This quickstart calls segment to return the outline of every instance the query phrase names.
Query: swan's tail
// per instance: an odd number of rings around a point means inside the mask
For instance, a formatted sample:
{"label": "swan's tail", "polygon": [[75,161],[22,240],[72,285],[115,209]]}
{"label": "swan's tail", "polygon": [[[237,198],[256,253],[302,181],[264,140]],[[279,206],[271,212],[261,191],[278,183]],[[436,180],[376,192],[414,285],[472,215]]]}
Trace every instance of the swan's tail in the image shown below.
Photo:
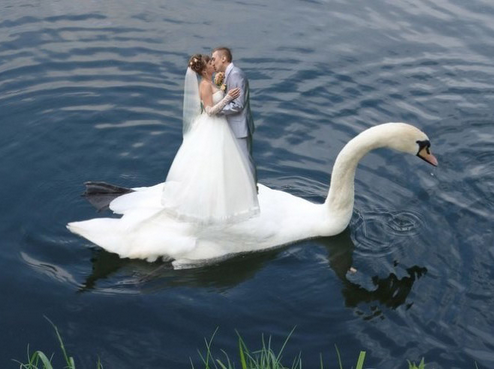
{"label": "swan's tail", "polygon": [[123,195],[134,191],[128,188],[127,188],[109,184],[104,182],[96,182],[90,181],[84,183],[86,188],[85,192],[81,195],[84,197],[99,211],[108,209],[110,203],[116,198]]}

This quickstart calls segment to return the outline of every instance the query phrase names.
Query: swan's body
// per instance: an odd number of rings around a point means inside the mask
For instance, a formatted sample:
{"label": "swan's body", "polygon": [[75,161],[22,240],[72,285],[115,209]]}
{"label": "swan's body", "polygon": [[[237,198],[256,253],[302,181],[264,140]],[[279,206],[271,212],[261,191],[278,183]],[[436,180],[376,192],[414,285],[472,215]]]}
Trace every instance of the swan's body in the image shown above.
{"label": "swan's body", "polygon": [[124,215],[119,219],[103,218],[71,223],[67,226],[71,231],[84,237],[107,250],[124,257],[154,260],[160,257],[175,260],[174,265],[179,267],[224,257],[232,254],[262,250],[309,238],[340,234],[348,225],[352,215],[354,200],[354,177],[358,162],[367,152],[380,147],[388,147],[419,156],[433,165],[437,165],[436,159],[429,153],[429,142],[427,136],[415,127],[402,123],[387,123],[366,130],[350,141],[339,154],[334,165],[329,192],[324,204],[316,204],[279,190],[274,190],[259,184],[259,195],[260,215],[240,223],[229,225],[202,226],[180,221],[162,210],[160,201],[163,183],[152,187],[136,188],[134,192],[118,197],[109,206],[115,213]]}

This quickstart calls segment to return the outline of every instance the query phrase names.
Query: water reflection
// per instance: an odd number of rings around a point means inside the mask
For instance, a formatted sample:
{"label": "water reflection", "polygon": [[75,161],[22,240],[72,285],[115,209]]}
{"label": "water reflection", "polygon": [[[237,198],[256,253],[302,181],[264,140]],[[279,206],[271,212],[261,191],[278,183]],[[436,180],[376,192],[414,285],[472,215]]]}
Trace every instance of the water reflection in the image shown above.
{"label": "water reflection", "polygon": [[[262,252],[239,255],[219,263],[194,269],[174,270],[170,263],[158,261],[154,263],[139,260],[123,259],[102,249],[95,249],[92,259],[92,271],[80,288],[78,292],[90,292],[123,293],[123,288],[132,290],[136,293],[154,293],[167,288],[180,287],[211,288],[222,290],[230,289],[252,278],[282,252],[282,248]],[[378,305],[388,308],[395,309],[402,305],[409,309],[413,303],[405,303],[416,281],[427,273],[427,268],[416,265],[406,268],[400,277],[393,272],[384,278],[378,275],[356,278],[356,273],[351,272],[353,261],[354,245],[348,228],[346,231],[337,236],[317,239],[313,241],[326,248],[328,264],[335,274],[343,283],[342,293],[347,307],[356,308],[356,313],[366,319],[382,316],[382,312]],[[111,286],[105,286],[105,280],[110,280]],[[364,303],[367,307],[364,312],[360,309]],[[120,280],[116,284],[116,278]]]}
{"label": "water reflection", "polygon": [[[400,277],[396,274],[392,272],[386,277],[380,277],[379,275],[358,277],[351,269],[353,264],[353,254],[355,247],[350,235],[350,227],[346,231],[334,237],[318,239],[317,241],[325,247],[328,253],[328,260],[331,268],[343,283],[342,293],[347,307],[356,308],[356,314],[363,316],[367,320],[377,317],[383,318],[382,311],[377,305],[381,305],[388,308],[395,309],[402,305],[406,304],[406,310],[411,307],[413,303],[406,303],[408,297],[416,280],[417,280],[427,273],[427,268],[415,265],[405,269],[406,274]],[[366,304],[365,312],[360,309],[362,304]]]}
{"label": "water reflection", "polygon": [[[251,278],[279,253],[275,250],[265,253],[241,255],[217,264],[212,264],[199,268],[178,270],[174,270],[170,262],[157,261],[153,263],[140,260],[123,259],[116,255],[101,249],[95,251],[91,260],[92,266],[92,272],[86,279],[79,291],[86,292],[94,290],[100,292],[98,282],[107,279],[116,274],[125,275],[128,281],[129,287],[144,293],[154,293],[167,288],[176,287],[215,288],[221,290],[232,288]],[[116,294],[120,291],[123,286],[117,286]],[[109,292],[109,287],[104,289]]]}
{"label": "water reflection", "polygon": [[351,283],[346,283],[344,293],[346,307],[358,307],[361,303],[365,303],[369,304],[372,314],[370,315],[359,310],[356,312],[360,315],[364,315],[365,320],[368,320],[379,315],[383,319],[382,311],[373,304],[375,302],[389,308],[395,309],[400,306],[406,304],[406,311],[412,306],[412,303],[406,303],[407,298],[413,286],[415,281],[427,273],[427,269],[423,267],[415,266],[406,269],[408,276],[400,278],[392,272],[385,278],[379,278],[377,275],[371,278],[373,285],[377,288],[372,291],[366,289],[357,284]]}

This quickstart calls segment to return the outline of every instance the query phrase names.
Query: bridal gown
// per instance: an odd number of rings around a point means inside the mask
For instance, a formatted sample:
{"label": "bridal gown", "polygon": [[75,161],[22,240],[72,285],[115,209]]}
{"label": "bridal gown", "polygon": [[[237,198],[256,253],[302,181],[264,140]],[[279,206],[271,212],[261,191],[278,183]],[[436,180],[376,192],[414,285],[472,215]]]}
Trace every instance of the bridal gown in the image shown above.
{"label": "bridal gown", "polygon": [[[78,234],[109,251],[117,253],[124,257],[143,257],[142,252],[153,254],[153,248],[163,248],[166,242],[173,252],[176,247],[180,253],[186,248],[194,247],[195,239],[176,238],[169,228],[173,223],[175,228],[186,227],[228,226],[258,215],[259,209],[256,186],[247,159],[243,154],[225,116],[210,116],[204,112],[196,118],[189,131],[184,135],[183,142],[171,166],[165,182],[151,187],[133,188],[134,192],[120,196],[111,202],[109,208],[115,213],[124,215],[120,218],[98,218],[85,221],[69,223],[67,228],[72,232]],[[223,99],[223,92],[218,90],[213,96],[214,105]]]}
{"label": "bridal gown", "polygon": [[[242,153],[225,117],[219,116],[210,116],[203,112],[195,122],[191,130],[187,133],[170,169],[163,190],[162,203],[166,210],[183,219],[203,223],[230,222],[245,219],[255,214],[259,210],[255,183],[247,160]],[[222,91],[217,91],[213,96],[213,103],[217,104],[223,97]]]}

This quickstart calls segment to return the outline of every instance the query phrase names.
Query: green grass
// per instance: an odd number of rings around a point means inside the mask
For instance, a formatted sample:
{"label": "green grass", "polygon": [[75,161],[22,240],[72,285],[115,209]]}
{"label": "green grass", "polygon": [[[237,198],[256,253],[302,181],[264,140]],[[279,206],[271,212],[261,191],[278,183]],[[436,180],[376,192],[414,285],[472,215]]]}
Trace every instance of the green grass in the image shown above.
{"label": "green grass", "polygon": [[[32,354],[30,354],[29,346],[28,344],[27,351],[27,357],[28,361],[27,363],[23,363],[19,361],[15,360],[14,361],[20,364],[20,369],[54,369],[52,363],[53,357],[53,353],[49,358],[46,354],[41,351],[36,351]],[[55,331],[65,361],[67,365],[63,368],[72,369],[76,369],[75,361],[73,357],[69,356],[66,350],[61,336],[55,324],[46,317],[44,318],[51,324]],[[103,369],[103,365],[101,363],[99,358],[97,364],[97,369]]]}
{"label": "green grass", "polygon": [[[242,338],[237,331],[238,341],[238,356],[236,361],[232,361],[227,353],[222,350],[223,358],[215,358],[212,353],[212,345],[214,337],[217,332],[217,328],[210,340],[205,339],[206,350],[204,355],[199,350],[199,354],[205,369],[233,369],[237,368],[246,369],[303,369],[303,364],[300,354],[291,360],[291,365],[283,365],[283,352],[289,340],[295,329],[295,327],[287,337],[279,350],[275,351],[272,346],[272,340],[270,335],[267,340],[262,335],[262,348],[258,350],[254,351],[249,350]],[[363,369],[366,356],[366,351],[361,351],[357,360],[355,369]],[[338,364],[340,369],[344,369],[338,347],[335,345],[338,358]],[[321,355],[320,362],[320,369],[325,368]],[[191,360],[190,360],[192,369],[196,369]],[[239,363],[239,367],[235,364]]]}
{"label": "green grass", "polygon": [[[285,348],[292,335],[295,330],[295,327],[287,337],[279,350],[274,351],[271,336],[267,339],[262,335],[262,347],[255,351],[251,351],[247,346],[238,332],[237,333],[238,340],[237,355],[236,361],[232,361],[229,356],[224,350],[219,350],[222,354],[222,358],[214,357],[212,350],[213,341],[217,332],[217,328],[209,340],[205,339],[206,350],[205,353],[198,351],[203,364],[202,368],[209,369],[303,369],[303,364],[300,354],[291,360],[290,365],[283,365],[283,356]],[[49,356],[41,351],[36,351],[31,354],[28,345],[27,350],[27,364],[14,360],[20,365],[19,369],[54,369],[52,362],[54,355]],[[52,326],[55,331],[60,348],[66,364],[65,369],[76,369],[74,358],[68,355],[61,336],[55,324],[45,317]],[[363,369],[366,358],[366,352],[361,350],[355,364],[356,369]],[[412,363],[408,360],[409,369],[425,369],[424,357],[419,364]],[[341,356],[338,348],[335,344],[339,369],[344,369]],[[95,368],[104,369],[102,364],[99,358]],[[320,360],[320,369],[326,369],[321,355]],[[194,364],[190,358],[191,369],[195,369]],[[354,368],[353,366],[346,366],[346,368]],[[336,368],[336,364],[330,367]],[[479,368],[475,362],[476,369]]]}
{"label": "green grass", "polygon": [[425,369],[424,358],[423,358],[419,364],[420,365],[414,365],[416,364],[412,363],[408,360],[407,360],[409,367],[409,369]]}

